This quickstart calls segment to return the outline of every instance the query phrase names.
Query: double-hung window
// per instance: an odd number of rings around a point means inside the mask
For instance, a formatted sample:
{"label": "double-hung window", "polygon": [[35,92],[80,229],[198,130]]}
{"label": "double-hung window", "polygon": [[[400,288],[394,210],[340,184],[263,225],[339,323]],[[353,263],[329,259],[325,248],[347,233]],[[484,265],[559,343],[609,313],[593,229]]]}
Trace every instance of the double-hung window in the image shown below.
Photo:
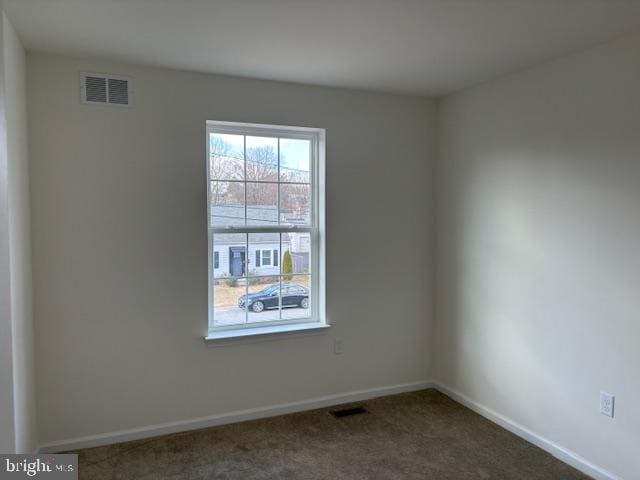
{"label": "double-hung window", "polygon": [[272,251],[270,250],[262,250],[262,255],[261,262],[263,266],[271,266],[271,255]]}
{"label": "double-hung window", "polygon": [[208,231],[209,239],[209,338],[218,338],[326,327],[324,291],[324,129],[207,121]]}

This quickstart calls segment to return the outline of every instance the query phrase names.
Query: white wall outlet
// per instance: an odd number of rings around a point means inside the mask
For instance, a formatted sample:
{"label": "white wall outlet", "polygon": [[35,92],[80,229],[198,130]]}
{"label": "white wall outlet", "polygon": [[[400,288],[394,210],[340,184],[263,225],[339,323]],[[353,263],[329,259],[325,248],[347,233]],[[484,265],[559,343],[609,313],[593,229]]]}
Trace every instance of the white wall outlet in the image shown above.
{"label": "white wall outlet", "polygon": [[334,354],[342,354],[344,351],[344,343],[343,339],[339,338],[335,338],[337,339],[334,339]]}
{"label": "white wall outlet", "polygon": [[614,414],[614,409],[615,397],[611,394],[604,392],[600,392],[600,413],[613,418]]}

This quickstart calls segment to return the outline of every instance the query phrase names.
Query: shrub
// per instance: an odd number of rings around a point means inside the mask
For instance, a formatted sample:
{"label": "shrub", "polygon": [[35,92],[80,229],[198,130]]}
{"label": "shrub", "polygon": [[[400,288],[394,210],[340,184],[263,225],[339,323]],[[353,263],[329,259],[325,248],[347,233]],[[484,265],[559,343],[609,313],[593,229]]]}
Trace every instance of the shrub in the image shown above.
{"label": "shrub", "polygon": [[222,279],[225,285],[229,287],[237,287],[238,283],[238,279],[236,278],[230,277],[226,272],[222,274]]}
{"label": "shrub", "polygon": [[260,283],[262,279],[258,277],[254,277],[257,273],[255,269],[254,270],[250,270],[249,273],[250,278],[248,278],[248,281],[249,285],[254,285]]}
{"label": "shrub", "polygon": [[292,257],[290,251],[286,250],[284,253],[282,263],[282,271],[284,280],[289,281],[292,279],[293,266]]}

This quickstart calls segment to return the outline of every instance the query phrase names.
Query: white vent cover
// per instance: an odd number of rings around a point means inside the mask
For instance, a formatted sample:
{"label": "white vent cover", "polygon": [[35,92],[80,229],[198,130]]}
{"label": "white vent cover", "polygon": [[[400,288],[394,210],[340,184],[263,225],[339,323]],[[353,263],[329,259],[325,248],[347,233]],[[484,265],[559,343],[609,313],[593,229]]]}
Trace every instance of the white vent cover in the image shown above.
{"label": "white vent cover", "polygon": [[98,104],[118,106],[130,106],[133,94],[132,81],[130,77],[116,75],[81,72],[80,79],[81,101],[88,104]]}

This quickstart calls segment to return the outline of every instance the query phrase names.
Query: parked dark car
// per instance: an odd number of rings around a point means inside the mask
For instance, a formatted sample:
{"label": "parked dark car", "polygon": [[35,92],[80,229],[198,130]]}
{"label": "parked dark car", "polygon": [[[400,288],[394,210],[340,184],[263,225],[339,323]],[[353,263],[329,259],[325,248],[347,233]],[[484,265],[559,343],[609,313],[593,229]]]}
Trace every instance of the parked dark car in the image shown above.
{"label": "parked dark car", "polygon": [[[274,284],[258,292],[247,295],[242,295],[238,300],[238,306],[243,309],[250,309],[254,312],[259,313],[266,309],[278,308],[280,295],[280,284]],[[308,289],[300,285],[292,283],[282,283],[282,308],[293,307],[309,308],[309,294]]]}

